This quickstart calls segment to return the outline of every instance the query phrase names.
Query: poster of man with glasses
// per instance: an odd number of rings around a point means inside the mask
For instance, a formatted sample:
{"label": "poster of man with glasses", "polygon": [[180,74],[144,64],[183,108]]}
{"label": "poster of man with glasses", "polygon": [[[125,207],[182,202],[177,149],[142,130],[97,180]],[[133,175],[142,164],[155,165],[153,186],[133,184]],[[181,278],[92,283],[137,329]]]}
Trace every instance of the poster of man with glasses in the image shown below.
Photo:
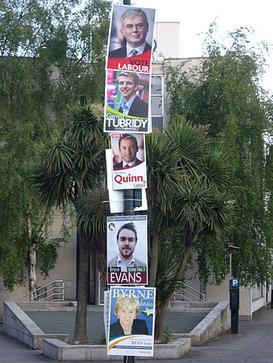
{"label": "poster of man with glasses", "polygon": [[155,18],[155,9],[141,8],[130,6],[118,5],[114,5],[112,11],[111,21],[108,44],[108,55],[107,68],[128,71],[150,73],[152,47]]}

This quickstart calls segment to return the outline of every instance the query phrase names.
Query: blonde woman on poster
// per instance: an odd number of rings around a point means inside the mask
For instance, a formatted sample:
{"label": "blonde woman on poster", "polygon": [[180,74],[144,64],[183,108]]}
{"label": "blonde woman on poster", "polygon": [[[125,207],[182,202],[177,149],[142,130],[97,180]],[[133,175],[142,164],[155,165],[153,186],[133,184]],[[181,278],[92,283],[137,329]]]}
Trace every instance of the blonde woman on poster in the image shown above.
{"label": "blonde woman on poster", "polygon": [[114,339],[114,338],[126,335],[143,334],[147,335],[148,333],[146,322],[144,320],[136,318],[140,311],[140,306],[138,300],[131,297],[119,297],[116,301],[114,310],[117,317],[117,321],[110,325],[110,340]]}
{"label": "blonde woman on poster", "polygon": [[155,303],[155,299],[156,293],[155,288],[146,288],[142,286],[134,287],[127,286],[125,287],[112,287],[110,289],[109,310],[107,336],[107,355],[114,355],[143,356],[153,356],[154,344]]}

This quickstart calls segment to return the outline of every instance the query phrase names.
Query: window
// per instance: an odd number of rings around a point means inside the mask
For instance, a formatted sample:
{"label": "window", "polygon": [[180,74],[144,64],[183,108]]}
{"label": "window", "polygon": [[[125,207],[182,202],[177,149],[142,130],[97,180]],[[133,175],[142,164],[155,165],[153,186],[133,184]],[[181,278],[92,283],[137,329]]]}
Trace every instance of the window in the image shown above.
{"label": "window", "polygon": [[163,77],[161,76],[152,76],[151,79],[151,108],[152,122],[152,126],[161,130],[163,129],[163,118],[164,114],[163,103],[164,105],[163,98]]}

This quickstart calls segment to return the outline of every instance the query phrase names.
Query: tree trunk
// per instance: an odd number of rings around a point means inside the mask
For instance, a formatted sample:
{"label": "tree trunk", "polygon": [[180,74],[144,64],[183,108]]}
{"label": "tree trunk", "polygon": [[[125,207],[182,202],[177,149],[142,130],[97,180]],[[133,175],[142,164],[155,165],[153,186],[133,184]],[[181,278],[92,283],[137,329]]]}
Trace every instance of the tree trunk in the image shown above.
{"label": "tree trunk", "polygon": [[79,267],[78,274],[77,297],[77,305],[75,325],[74,334],[74,344],[78,344],[87,342],[87,329],[86,325],[87,317],[87,309],[88,287],[88,268],[89,252],[88,243],[85,236],[79,231],[77,231],[77,237],[79,245]]}
{"label": "tree trunk", "polygon": [[162,340],[164,333],[164,329],[165,325],[166,317],[167,310],[170,298],[170,297],[166,299],[165,298],[162,302],[161,300],[160,306],[157,309],[156,319],[155,324],[155,339],[160,341],[161,340]]}
{"label": "tree trunk", "polygon": [[153,233],[151,235],[152,238],[151,243],[151,263],[149,271],[149,286],[155,286],[156,280],[157,269],[158,261],[159,247],[158,242],[159,244],[159,239],[157,234],[154,230]]}
{"label": "tree trunk", "polygon": [[31,301],[35,301],[37,300],[37,296],[35,291],[37,286],[36,267],[36,262],[37,252],[36,254],[37,247],[36,243],[32,243],[32,244],[29,250],[29,285],[30,299]]}
{"label": "tree trunk", "polygon": [[156,323],[155,328],[155,338],[159,340],[163,338],[165,324],[167,308],[172,295],[177,285],[177,283],[182,277],[186,267],[187,261],[189,255],[189,251],[190,250],[186,249],[182,252],[180,262],[176,273],[165,294],[165,295],[159,303],[159,307],[157,311]]}

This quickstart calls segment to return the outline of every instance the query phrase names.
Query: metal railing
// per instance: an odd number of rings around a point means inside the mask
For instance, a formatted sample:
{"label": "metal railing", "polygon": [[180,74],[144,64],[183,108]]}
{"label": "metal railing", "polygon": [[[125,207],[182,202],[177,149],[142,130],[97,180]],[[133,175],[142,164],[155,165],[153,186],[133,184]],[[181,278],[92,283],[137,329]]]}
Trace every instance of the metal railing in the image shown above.
{"label": "metal railing", "polygon": [[54,280],[36,289],[30,293],[21,298],[21,302],[55,302],[64,301],[64,281],[62,280]]}
{"label": "metal railing", "polygon": [[205,296],[202,292],[195,289],[189,285],[183,282],[179,282],[179,286],[175,289],[175,291],[173,295],[173,301],[178,301],[203,302],[206,300]]}

